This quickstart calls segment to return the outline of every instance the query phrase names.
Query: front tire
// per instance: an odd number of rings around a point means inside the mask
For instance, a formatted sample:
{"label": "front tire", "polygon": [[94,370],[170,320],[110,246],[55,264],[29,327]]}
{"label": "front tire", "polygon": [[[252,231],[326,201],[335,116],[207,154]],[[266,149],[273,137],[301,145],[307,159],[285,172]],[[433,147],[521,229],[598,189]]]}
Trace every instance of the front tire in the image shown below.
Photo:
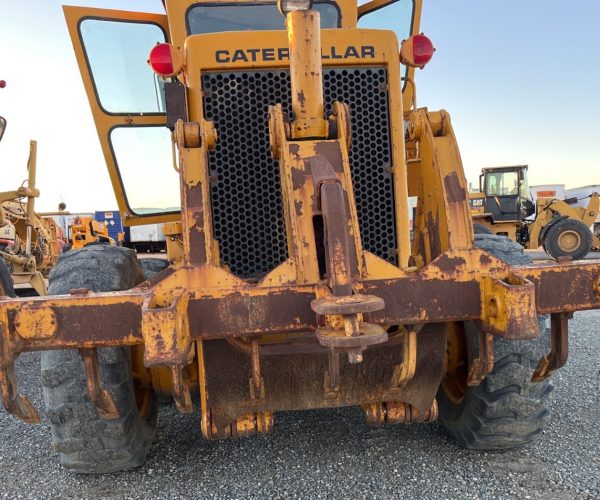
{"label": "front tire", "polygon": [[552,225],[544,237],[543,246],[546,253],[555,259],[562,257],[569,257],[573,260],[578,260],[583,258],[591,251],[592,245],[592,234],[590,229],[581,221],[574,219],[564,219]]}
{"label": "front tire", "polygon": [[483,234],[491,235],[494,233],[485,225],[486,224],[474,222],[473,225],[474,234],[478,235]]}
{"label": "front tire", "polygon": [[11,273],[5,261],[0,257],[0,296],[16,297],[12,280]]}
{"label": "front tire", "polygon": [[[61,463],[70,471],[80,473],[108,473],[132,468],[141,465],[148,451],[154,436],[157,422],[157,405],[153,392],[138,393],[132,377],[130,348],[125,347],[98,349],[101,385],[111,393],[119,410],[120,418],[112,420],[102,419],[89,400],[81,357],[76,350],[50,351],[42,352],[42,383],[47,417],[50,423],[54,448],[59,452]],[[114,246],[97,245],[85,247],[76,252],[62,254],[56,267],[50,274],[49,295],[66,294],[74,288],[86,288],[97,293],[131,289],[143,280],[142,270],[135,254],[132,250]]]}
{"label": "front tire", "polygon": [[[532,383],[531,378],[537,364],[550,347],[550,337],[546,317],[539,317],[540,335],[538,339],[517,341],[505,340],[499,337],[494,338],[495,364],[493,369],[478,386],[466,387],[466,373],[469,361],[478,356],[478,338],[480,331],[473,321],[464,324],[464,336],[456,342],[465,346],[467,363],[456,372],[447,375],[438,394],[440,422],[459,445],[470,449],[489,450],[507,449],[526,444],[542,431],[550,415],[549,405],[553,390],[553,384],[549,379],[540,383]],[[511,265],[522,265],[530,263],[529,257],[525,255],[521,247],[506,237],[491,235],[477,235],[476,246],[485,250]]]}

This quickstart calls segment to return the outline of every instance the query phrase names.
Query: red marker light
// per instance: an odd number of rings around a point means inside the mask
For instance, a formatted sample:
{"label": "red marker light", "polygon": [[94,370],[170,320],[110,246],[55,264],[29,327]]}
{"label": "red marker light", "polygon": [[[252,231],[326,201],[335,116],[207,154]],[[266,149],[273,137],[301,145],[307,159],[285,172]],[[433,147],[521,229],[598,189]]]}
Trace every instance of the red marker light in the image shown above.
{"label": "red marker light", "polygon": [[179,73],[183,66],[183,56],[179,48],[178,48],[166,43],[159,43],[151,49],[149,56],[148,63],[155,73],[164,78],[173,76]]}
{"label": "red marker light", "polygon": [[407,66],[414,67],[418,67],[422,69],[425,65],[429,63],[432,58],[435,51],[433,44],[429,38],[422,34],[414,35],[403,41],[401,45],[400,56],[401,63]]}
{"label": "red marker light", "polygon": [[422,68],[432,59],[435,49],[430,39],[422,34],[413,36],[413,47],[414,61],[416,65]]}
{"label": "red marker light", "polygon": [[6,86],[6,81],[2,80],[0,80],[0,88],[5,88]]}

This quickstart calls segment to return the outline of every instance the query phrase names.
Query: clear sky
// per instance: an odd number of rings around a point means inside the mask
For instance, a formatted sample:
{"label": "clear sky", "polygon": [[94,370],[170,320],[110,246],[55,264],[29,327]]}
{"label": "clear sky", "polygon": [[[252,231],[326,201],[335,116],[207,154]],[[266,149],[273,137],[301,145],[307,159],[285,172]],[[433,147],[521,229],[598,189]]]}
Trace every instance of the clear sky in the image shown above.
{"label": "clear sky", "polygon": [[[442,108],[450,111],[469,182],[476,183],[480,167],[510,164],[530,164],[530,184],[562,183],[570,187],[600,183],[600,67],[597,54],[600,47],[600,1],[596,0],[425,0],[422,29],[434,42],[438,52],[425,70],[417,72],[418,104],[433,110]],[[7,87],[0,90],[0,112],[8,121],[7,131],[0,146],[1,190],[15,189],[25,179],[29,137],[38,140],[38,186],[43,194],[37,205],[40,210],[54,210],[59,201],[65,201],[72,212],[112,209],[116,206],[62,13],[60,0],[0,0],[0,79],[7,80]],[[161,11],[160,0],[73,0],[73,4],[119,9]]]}

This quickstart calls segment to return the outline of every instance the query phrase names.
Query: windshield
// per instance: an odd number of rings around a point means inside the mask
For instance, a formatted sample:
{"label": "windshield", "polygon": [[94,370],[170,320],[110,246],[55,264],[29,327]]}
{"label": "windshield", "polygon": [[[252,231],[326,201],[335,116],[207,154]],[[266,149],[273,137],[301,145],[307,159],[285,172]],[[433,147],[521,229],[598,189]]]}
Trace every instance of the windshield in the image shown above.
{"label": "windshield", "polygon": [[[285,19],[279,11],[276,3],[256,4],[208,4],[197,4],[188,10],[187,19],[188,34],[192,35],[197,34],[238,31],[285,30]],[[316,2],[312,7],[320,13],[321,25],[323,29],[339,27],[340,14],[337,6],[331,2]]]}
{"label": "windshield", "polygon": [[507,172],[488,173],[486,180],[486,196],[517,196],[519,193],[519,177],[517,171],[509,171]]}
{"label": "windshield", "polygon": [[[385,30],[390,30],[395,32],[399,43],[410,37],[412,30],[414,11],[414,0],[398,0],[393,3],[387,4],[383,7],[365,14],[360,17],[357,24],[359,28],[363,28]],[[403,67],[403,76],[407,76],[408,67]],[[364,1],[360,1],[359,4],[364,4]]]}
{"label": "windshield", "polygon": [[[398,0],[393,3],[387,4],[383,7],[365,14],[360,17],[358,21],[358,27],[363,28],[385,30],[390,30],[395,32],[400,42],[408,38],[411,34],[414,11],[414,0]],[[360,4],[366,3],[361,1]]]}

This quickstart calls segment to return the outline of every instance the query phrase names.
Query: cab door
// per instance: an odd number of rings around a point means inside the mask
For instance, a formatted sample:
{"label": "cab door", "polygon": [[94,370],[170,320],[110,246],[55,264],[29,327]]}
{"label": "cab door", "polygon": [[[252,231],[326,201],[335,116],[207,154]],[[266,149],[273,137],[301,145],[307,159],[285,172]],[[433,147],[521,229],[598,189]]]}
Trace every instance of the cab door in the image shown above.
{"label": "cab door", "polygon": [[[126,226],[178,220],[180,208],[179,178],[173,167],[171,135],[166,126],[163,81],[154,74],[147,64],[148,54],[155,44],[168,41],[168,25],[166,15],[64,6],[64,11],[70,35],[106,163],[120,211]],[[85,153],[81,155],[82,169],[85,169]]]}

